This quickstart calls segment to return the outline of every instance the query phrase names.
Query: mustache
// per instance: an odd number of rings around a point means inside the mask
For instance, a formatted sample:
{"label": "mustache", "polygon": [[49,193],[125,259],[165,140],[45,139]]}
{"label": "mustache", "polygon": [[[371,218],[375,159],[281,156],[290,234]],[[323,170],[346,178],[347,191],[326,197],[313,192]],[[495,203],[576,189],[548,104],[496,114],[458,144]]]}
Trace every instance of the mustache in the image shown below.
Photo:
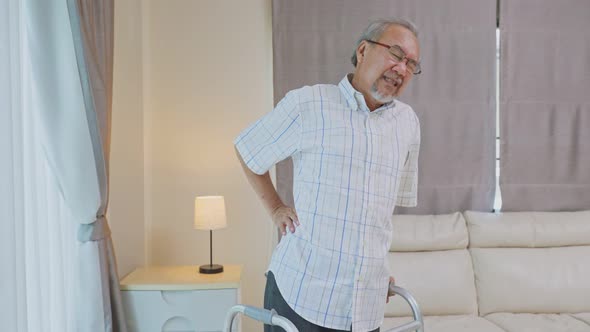
{"label": "mustache", "polygon": [[403,83],[403,79],[399,74],[395,73],[391,75],[385,75],[383,76],[389,79],[394,81],[398,86],[402,84]]}

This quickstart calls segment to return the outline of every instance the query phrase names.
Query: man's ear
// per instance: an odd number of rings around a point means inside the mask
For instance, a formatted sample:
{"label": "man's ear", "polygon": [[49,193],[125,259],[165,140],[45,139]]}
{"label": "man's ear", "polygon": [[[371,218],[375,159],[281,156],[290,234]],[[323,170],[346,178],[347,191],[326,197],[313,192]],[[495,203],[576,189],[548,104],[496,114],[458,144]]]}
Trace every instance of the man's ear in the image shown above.
{"label": "man's ear", "polygon": [[367,49],[367,42],[363,40],[358,46],[356,50],[357,62],[357,64],[362,62],[364,59],[365,53]]}

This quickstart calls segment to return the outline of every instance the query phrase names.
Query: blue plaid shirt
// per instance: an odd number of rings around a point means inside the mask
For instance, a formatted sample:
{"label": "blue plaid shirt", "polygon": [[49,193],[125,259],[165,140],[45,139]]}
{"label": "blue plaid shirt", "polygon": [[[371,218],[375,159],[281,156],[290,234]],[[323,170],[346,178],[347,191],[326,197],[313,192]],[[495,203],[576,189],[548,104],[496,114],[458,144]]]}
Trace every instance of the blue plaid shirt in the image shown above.
{"label": "blue plaid shirt", "polygon": [[415,206],[417,201],[417,177],[420,130],[418,118],[411,107],[397,100],[371,112],[366,105],[363,95],[352,87],[349,74],[337,85],[322,85],[308,86],[289,92],[274,109],[242,132],[235,140],[236,147],[248,167],[257,174],[263,174],[279,161],[292,156],[294,167],[294,188],[295,209],[301,224],[294,233],[287,232],[274,251],[269,268],[275,275],[278,287],[286,301],[300,316],[315,324],[333,329],[363,331],[376,329],[382,323],[390,273],[386,256],[391,244],[392,234],[391,219],[395,206]]}

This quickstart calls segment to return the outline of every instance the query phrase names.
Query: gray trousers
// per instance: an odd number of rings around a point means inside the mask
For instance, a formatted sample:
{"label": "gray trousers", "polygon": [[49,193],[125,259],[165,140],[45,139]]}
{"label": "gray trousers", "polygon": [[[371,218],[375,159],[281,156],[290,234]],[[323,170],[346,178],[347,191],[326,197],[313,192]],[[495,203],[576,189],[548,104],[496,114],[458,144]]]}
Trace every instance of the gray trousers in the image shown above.
{"label": "gray trousers", "polygon": [[[264,309],[275,309],[278,314],[290,320],[297,328],[300,332],[341,332],[346,330],[340,330],[332,329],[316,325],[304,319],[294,311],[291,308],[286,302],[280,292],[276,284],[275,277],[271,271],[268,271],[264,297]],[[285,332],[281,327],[265,325],[264,328],[264,332]],[[379,328],[370,332],[379,332]]]}

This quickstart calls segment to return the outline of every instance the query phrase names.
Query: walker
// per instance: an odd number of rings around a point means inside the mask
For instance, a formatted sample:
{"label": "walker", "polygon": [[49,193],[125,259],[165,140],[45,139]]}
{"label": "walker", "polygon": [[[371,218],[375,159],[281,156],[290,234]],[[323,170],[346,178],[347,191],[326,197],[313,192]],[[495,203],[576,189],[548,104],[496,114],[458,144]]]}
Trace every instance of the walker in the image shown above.
{"label": "walker", "polygon": [[[224,327],[224,332],[231,332],[234,319],[240,313],[255,320],[259,321],[267,325],[282,327],[287,332],[298,332],[297,328],[287,319],[277,314],[275,310],[270,310],[244,305],[234,305],[229,311],[226,316]],[[401,326],[392,328],[383,332],[409,332],[413,331],[420,332],[424,332],[422,315],[419,307],[413,296],[406,290],[400,287],[394,285],[390,285],[390,291],[391,293],[400,295],[411,307],[413,314],[414,320]]]}

